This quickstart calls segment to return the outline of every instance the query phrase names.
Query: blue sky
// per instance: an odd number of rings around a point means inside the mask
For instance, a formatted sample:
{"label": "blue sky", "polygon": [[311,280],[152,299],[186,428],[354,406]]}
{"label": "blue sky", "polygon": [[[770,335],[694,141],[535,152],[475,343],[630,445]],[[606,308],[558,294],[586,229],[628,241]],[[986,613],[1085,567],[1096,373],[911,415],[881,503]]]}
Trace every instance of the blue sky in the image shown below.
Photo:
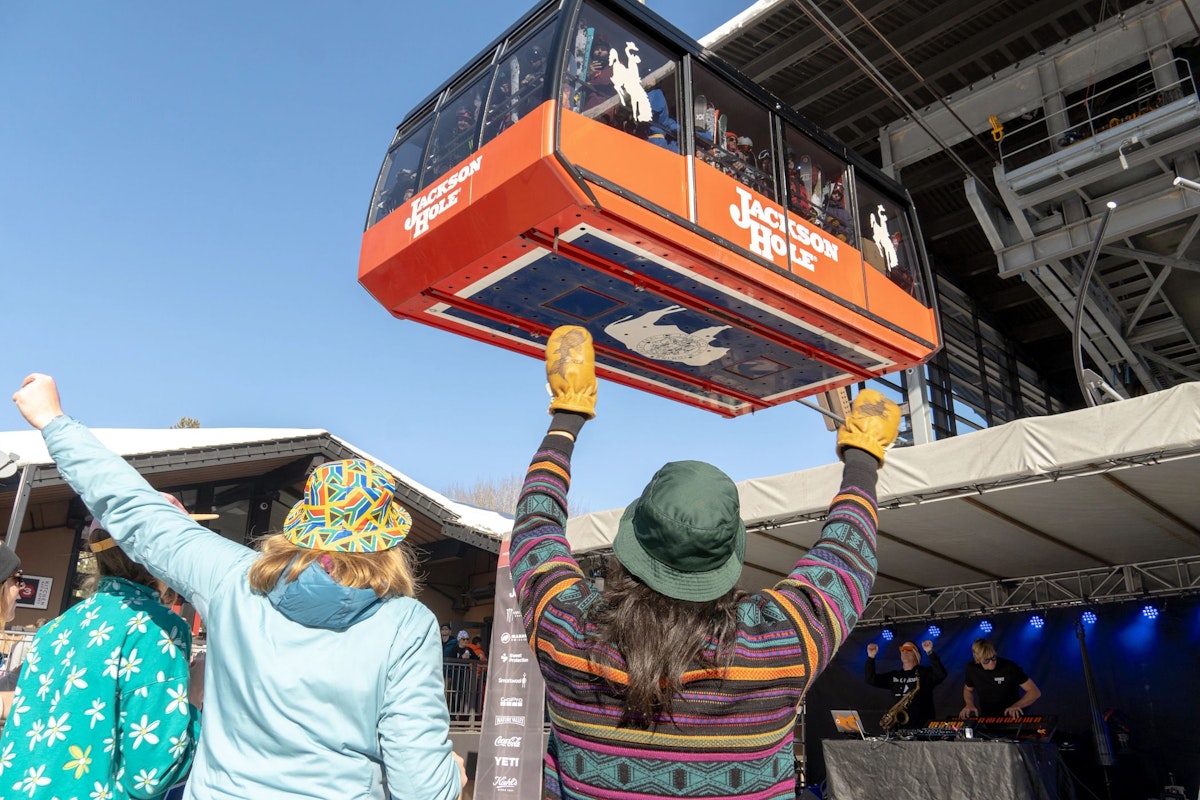
{"label": "blue sky", "polygon": [[[408,110],[529,8],[525,2],[221,2],[0,3],[0,293],[7,335],[2,374],[10,392],[32,370],[57,377],[67,412],[94,427],[168,427],[182,416],[198,418],[204,427],[298,427],[327,429],[434,489],[521,474],[545,429],[547,400],[541,362],[393,318],[356,283],[357,256],[371,190],[394,127]],[[637,495],[654,470],[670,459],[700,459],[719,465],[737,481],[831,462],[834,443],[819,414],[795,403],[734,420],[602,381],[597,419],[586,428],[575,458],[574,500],[586,511],[622,506]],[[744,9],[746,0],[651,0],[652,8],[697,39]],[[0,403],[0,431],[25,428],[14,406]]]}

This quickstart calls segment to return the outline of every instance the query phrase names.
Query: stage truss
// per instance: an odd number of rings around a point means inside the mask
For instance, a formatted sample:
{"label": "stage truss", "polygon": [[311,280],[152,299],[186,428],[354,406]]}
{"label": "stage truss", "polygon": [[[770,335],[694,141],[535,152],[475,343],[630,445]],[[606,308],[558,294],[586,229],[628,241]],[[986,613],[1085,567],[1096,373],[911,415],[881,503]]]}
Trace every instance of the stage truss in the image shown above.
{"label": "stage truss", "polygon": [[1156,599],[1200,593],[1200,555],[1116,566],[882,594],[872,596],[858,625],[880,626],[889,624],[1072,606],[1085,606],[1142,599]]}

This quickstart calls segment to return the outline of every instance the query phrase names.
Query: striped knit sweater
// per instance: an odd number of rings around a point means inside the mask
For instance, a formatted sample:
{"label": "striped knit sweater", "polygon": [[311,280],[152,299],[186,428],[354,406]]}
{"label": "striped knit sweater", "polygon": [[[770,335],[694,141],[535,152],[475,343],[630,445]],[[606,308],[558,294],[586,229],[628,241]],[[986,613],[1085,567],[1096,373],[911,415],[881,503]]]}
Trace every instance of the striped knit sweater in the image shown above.
{"label": "striped knit sweater", "polygon": [[623,706],[621,686],[628,681],[620,654],[596,644],[589,614],[602,596],[584,577],[564,537],[572,444],[568,437],[548,435],[531,463],[518,505],[511,551],[511,570],[529,639],[545,679],[552,734],[544,766],[544,797],[589,800],[676,798],[779,800],[796,796],[793,733],[797,706],[804,691],[829,662],[860,616],[876,574],[876,459],[858,450],[847,450],[841,490],[834,499],[818,543],[775,588],[749,596],[740,604],[735,659],[726,674],[714,676],[699,669],[684,676],[684,690],[673,702],[673,718],[645,730],[620,724]]}

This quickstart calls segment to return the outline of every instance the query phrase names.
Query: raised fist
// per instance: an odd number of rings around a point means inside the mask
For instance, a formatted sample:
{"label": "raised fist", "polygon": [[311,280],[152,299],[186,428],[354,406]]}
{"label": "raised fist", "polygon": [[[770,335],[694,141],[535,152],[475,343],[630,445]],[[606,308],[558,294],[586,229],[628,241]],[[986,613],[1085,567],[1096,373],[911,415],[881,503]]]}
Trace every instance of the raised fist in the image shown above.
{"label": "raised fist", "polygon": [[25,378],[20,389],[12,397],[20,412],[31,426],[40,430],[56,417],[63,414],[57,389],[54,379],[47,375],[35,373]]}

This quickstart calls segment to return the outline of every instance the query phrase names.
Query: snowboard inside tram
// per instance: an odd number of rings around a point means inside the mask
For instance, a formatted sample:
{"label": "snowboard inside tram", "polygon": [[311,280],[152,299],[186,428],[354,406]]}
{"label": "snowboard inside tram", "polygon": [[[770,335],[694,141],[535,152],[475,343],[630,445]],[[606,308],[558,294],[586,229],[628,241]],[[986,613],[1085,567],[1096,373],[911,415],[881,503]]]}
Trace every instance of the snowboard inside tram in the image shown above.
{"label": "snowboard inside tram", "polygon": [[402,120],[387,152],[373,192],[360,254],[359,282],[392,314],[542,359],[545,337],[560,324],[584,325],[594,337],[597,371],[603,377],[732,417],[921,364],[937,351],[941,340],[930,274],[911,198],[900,185],[642,5],[624,0],[557,0],[535,7]]}

